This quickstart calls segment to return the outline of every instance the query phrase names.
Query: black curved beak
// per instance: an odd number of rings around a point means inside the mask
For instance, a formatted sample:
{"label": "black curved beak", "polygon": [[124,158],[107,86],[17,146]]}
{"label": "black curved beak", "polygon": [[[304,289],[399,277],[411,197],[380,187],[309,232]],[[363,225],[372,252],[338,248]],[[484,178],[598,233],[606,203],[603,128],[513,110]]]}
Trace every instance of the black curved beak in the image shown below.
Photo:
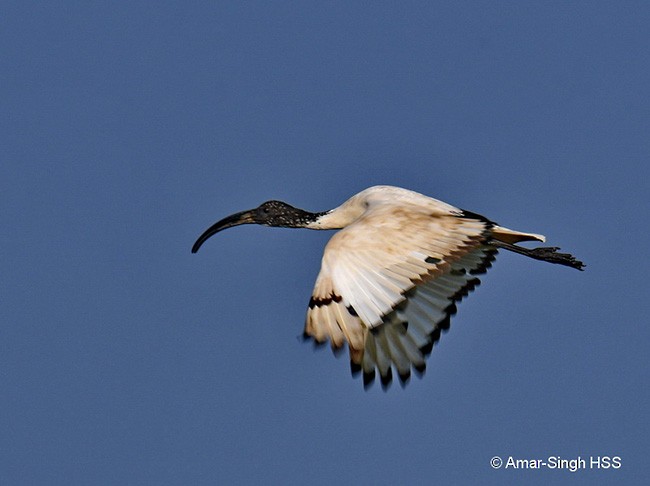
{"label": "black curved beak", "polygon": [[217,222],[210,227],[197,239],[192,248],[191,252],[196,253],[205,241],[215,234],[225,229],[244,224],[248,224],[255,223],[253,216],[253,211],[251,210],[237,213],[227,217]]}

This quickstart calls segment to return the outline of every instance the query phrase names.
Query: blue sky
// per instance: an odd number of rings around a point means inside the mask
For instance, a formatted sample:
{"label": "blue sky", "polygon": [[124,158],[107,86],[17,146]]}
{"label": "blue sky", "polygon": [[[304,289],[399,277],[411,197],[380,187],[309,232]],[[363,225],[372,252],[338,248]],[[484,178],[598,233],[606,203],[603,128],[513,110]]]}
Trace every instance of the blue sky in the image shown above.
{"label": "blue sky", "polygon": [[[648,477],[648,259],[650,120],[650,8],[645,2],[408,2],[134,2],[112,4],[96,2],[12,2],[4,4],[0,24],[0,155],[0,219],[0,483],[5,484],[325,484],[335,480],[363,484],[599,484],[637,484]],[[275,198],[312,211],[331,209],[365,187],[386,183],[413,189],[486,216],[510,228],[541,233],[588,264],[585,273],[504,253],[465,302],[429,359],[426,377],[385,393],[377,386],[367,392],[349,374],[348,360],[300,342],[306,307],[329,233],[245,226],[217,235],[195,256],[189,250],[197,235],[219,218]],[[621,456],[620,470],[552,471],[493,470],[488,463],[493,456],[521,458]]]}

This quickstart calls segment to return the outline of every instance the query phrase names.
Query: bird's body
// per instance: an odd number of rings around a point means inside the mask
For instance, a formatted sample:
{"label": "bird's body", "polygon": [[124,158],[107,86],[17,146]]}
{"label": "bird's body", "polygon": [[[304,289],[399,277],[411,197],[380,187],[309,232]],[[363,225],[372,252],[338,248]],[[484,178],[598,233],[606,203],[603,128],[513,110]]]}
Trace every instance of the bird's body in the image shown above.
{"label": "bird's body", "polygon": [[484,217],[409,190],[388,186],[375,186],[360,192],[335,209],[320,213],[310,213],[277,201],[270,201],[253,210],[235,214],[216,223],[199,238],[192,249],[193,253],[213,234],[228,227],[248,223],[315,229],[340,229],[327,244],[309,305],[304,334],[319,343],[329,340],[334,351],[348,343],[353,374],[363,372],[365,386],[372,382],[377,368],[383,387],[391,383],[393,366],[403,384],[409,379],[412,367],[418,373],[424,371],[426,357],[443,330],[449,329],[449,317],[455,313],[455,304],[481,281],[475,276],[489,269],[500,247],[538,259],[582,269],[583,265],[570,255],[556,252],[557,248],[528,249],[515,245],[519,241],[545,240],[542,235],[514,231],[500,226]]}

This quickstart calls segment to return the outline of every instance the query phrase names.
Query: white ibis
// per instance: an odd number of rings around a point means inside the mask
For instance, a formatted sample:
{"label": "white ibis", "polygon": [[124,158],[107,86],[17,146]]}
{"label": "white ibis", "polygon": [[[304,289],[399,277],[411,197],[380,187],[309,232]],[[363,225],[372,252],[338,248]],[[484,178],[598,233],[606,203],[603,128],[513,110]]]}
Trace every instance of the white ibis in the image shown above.
{"label": "white ibis", "polygon": [[412,191],[390,186],[375,186],[360,192],[335,209],[323,212],[311,213],[279,201],[268,201],[255,209],[234,214],[215,223],[200,236],[191,249],[195,254],[204,242],[219,231],[239,225],[252,223],[270,226],[323,230],[340,229],[326,245],[319,274],[309,303],[304,334],[319,344],[329,340],[334,351],[339,351],[347,342],[353,376],[362,373],[365,388],[372,383],[378,370],[383,389],[391,383],[393,366],[403,386],[409,380],[412,367],[419,376],[425,371],[425,360],[441,333],[449,328],[451,315],[455,314],[457,303],[481,282],[475,275],[485,273],[501,248],[533,258],[582,270],[584,265],[570,254],[558,253],[556,247],[526,248],[515,245],[521,241],[546,241],[544,236],[507,229],[484,217]]}

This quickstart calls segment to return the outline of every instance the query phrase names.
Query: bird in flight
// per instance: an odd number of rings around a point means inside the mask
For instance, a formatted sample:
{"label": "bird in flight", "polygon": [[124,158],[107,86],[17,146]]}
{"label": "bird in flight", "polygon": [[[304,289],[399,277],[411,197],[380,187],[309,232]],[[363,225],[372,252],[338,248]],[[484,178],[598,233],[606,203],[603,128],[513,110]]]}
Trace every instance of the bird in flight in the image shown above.
{"label": "bird in flight", "polygon": [[450,328],[450,316],[456,314],[456,304],[480,283],[477,275],[486,273],[500,248],[532,258],[581,270],[585,265],[568,253],[559,253],[557,247],[526,248],[515,244],[522,241],[546,241],[542,235],[511,230],[479,215],[412,191],[392,186],[374,186],[360,192],[333,210],[313,213],[293,207],[281,201],[268,201],[254,209],[237,213],[220,220],[206,230],[193,245],[191,253],[196,253],[207,239],[222,230],[244,224],[258,224],[267,226],[324,230],[341,229],[327,243],[307,312],[304,337],[320,344],[329,341],[335,353],[348,344],[352,375],[362,374],[365,388],[374,381],[377,371],[384,390],[391,384],[393,367],[402,385],[407,383],[413,370],[421,377],[426,367],[425,360],[442,333]]}

